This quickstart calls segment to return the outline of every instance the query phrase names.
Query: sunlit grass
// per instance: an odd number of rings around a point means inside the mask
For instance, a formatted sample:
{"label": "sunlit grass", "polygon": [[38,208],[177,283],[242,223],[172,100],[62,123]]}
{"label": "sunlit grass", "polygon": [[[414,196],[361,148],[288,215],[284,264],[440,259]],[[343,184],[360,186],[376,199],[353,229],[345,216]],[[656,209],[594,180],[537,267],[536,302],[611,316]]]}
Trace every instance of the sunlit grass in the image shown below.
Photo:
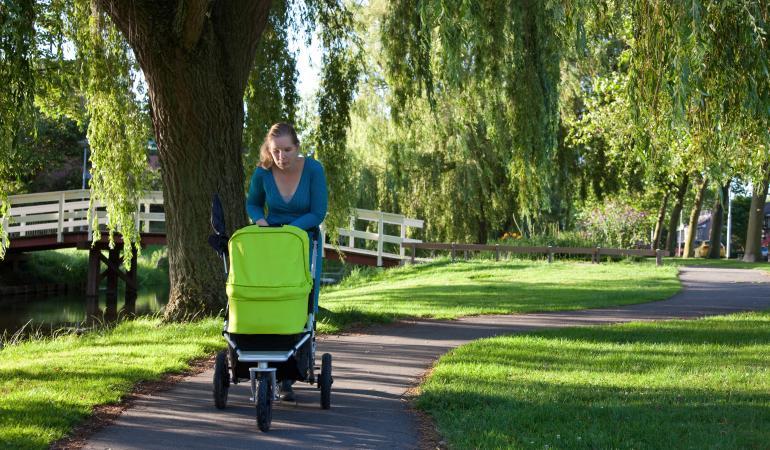
{"label": "sunlit grass", "polygon": [[663,259],[664,265],[678,267],[690,266],[703,267],[708,267],[732,269],[752,269],[761,270],[770,273],[770,265],[767,261],[753,262],[750,263],[735,259],[717,259],[695,258],[679,258],[669,257]]}
{"label": "sunlit grass", "polygon": [[441,359],[422,389],[417,405],[432,415],[451,448],[747,448],[766,448],[770,440],[770,312],[738,314],[692,321],[675,321],[546,331],[532,334],[484,339],[456,349]]}
{"label": "sunlit grass", "polygon": [[221,320],[208,319],[186,324],[162,324],[156,319],[139,319],[120,324],[116,328],[81,336],[71,335],[53,339],[33,340],[5,347],[0,353],[0,448],[43,449],[54,441],[63,437],[75,426],[91,414],[95,405],[116,403],[140,381],[160,379],[163,374],[185,370],[192,359],[208,355],[225,344],[220,336]]}
{"label": "sunlit grass", "polygon": [[338,286],[325,288],[320,296],[322,332],[334,332],[353,324],[365,324],[386,322],[405,317],[427,317],[449,319],[470,315],[487,314],[501,314],[561,310],[573,310],[640,303],[665,299],[678,292],[677,268],[673,266],[659,267],[649,264],[626,262],[595,264],[576,262],[556,262],[549,264],[544,261],[522,260],[497,261],[487,260],[473,260],[452,263],[446,259],[434,263],[377,271],[369,271],[363,276],[352,275]]}

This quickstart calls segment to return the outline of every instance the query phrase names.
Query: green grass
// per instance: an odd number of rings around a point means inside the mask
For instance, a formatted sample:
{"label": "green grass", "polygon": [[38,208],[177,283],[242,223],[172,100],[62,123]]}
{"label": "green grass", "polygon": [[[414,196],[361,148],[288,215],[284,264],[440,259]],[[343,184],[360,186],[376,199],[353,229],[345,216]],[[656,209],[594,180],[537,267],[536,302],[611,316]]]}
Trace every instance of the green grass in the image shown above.
{"label": "green grass", "polygon": [[220,334],[221,319],[205,319],[194,323],[161,325],[158,319],[140,319],[122,323],[113,329],[79,336],[71,335],[50,339],[29,341],[0,350],[0,448],[41,449],[64,436],[74,427],[90,415],[94,406],[118,402],[139,381],[160,379],[163,374],[185,370],[191,360],[208,355],[224,345]]}
{"label": "green grass", "polygon": [[[320,332],[329,333],[358,325],[389,321],[404,317],[454,318],[462,315],[589,308],[665,299],[679,290],[676,268],[624,263],[598,265],[558,262],[550,265],[536,261],[475,261],[452,263],[446,261],[385,271],[373,270],[354,271],[341,285],[324,289],[321,296]],[[183,370],[192,359],[212,353],[225,344],[220,335],[221,319],[214,318],[186,324],[161,324],[158,319],[140,319],[119,324],[114,328],[78,336],[70,335],[26,341],[0,349],[0,448],[43,448],[63,436],[90,414],[95,405],[118,402],[138,381],[158,379],[165,373]]]}
{"label": "green grass", "polygon": [[423,386],[417,404],[435,418],[440,432],[451,448],[684,448],[690,449],[767,448],[770,441],[770,312],[738,314],[691,321],[674,321],[558,330],[480,340],[452,351],[441,359]]}
{"label": "green grass", "polygon": [[[23,263],[18,273],[6,274],[0,281],[9,284],[59,283],[74,284],[84,283],[87,278],[88,266],[88,252],[71,248],[29,253],[27,260]],[[157,286],[168,285],[168,268],[158,268],[158,261],[166,256],[166,246],[151,245],[143,249],[137,261],[138,267],[137,275],[140,286]]]}
{"label": "green grass", "polygon": [[652,265],[623,262],[607,264],[599,264],[524,260],[493,261],[487,260],[473,260],[451,263],[447,259],[432,263],[387,270],[354,272],[339,285],[325,288],[320,297],[321,312],[319,316],[320,330],[327,333],[338,331],[354,325],[368,325],[374,323],[383,323],[405,317],[427,317],[449,319],[470,315],[487,314],[500,314],[594,308],[662,300],[674,295],[680,289],[676,266],[656,267]]}
{"label": "green grass", "polygon": [[[723,268],[740,269],[755,269],[770,272],[770,263],[766,262],[757,262],[749,263],[734,259],[727,260],[723,259],[687,258],[689,259],[667,257],[669,258],[664,258],[664,265],[668,265],[678,267],[688,266],[709,267]],[[650,262],[654,263],[654,259]]]}

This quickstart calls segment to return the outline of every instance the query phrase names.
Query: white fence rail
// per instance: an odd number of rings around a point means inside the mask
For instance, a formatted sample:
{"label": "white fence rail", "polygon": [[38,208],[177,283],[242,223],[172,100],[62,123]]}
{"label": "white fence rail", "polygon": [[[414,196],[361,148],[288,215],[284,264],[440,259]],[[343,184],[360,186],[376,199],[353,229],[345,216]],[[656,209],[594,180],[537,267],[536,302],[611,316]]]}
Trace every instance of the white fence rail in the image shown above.
{"label": "white fence rail", "polygon": [[[9,196],[11,206],[9,218],[5,218],[3,224],[11,239],[15,237],[45,236],[55,234],[58,242],[63,242],[63,233],[87,231],[90,239],[92,231],[91,223],[88,219],[90,203],[90,192],[86,190],[63,191]],[[163,204],[162,192],[151,191],[139,200],[136,221],[138,229],[143,232],[150,232],[150,223],[165,223],[165,214],[161,212],[151,212],[151,206]],[[96,205],[94,213],[98,216],[99,225],[106,225],[108,221],[107,213],[103,207]]]}
{"label": "white fence rail", "polygon": [[[57,242],[63,242],[63,234],[69,232],[87,231],[90,240],[92,229],[88,219],[90,190],[71,190],[10,196],[10,219],[4,219],[3,225],[10,238],[19,237],[56,235]],[[405,243],[418,243],[423,241],[407,238],[407,228],[423,228],[424,224],[422,220],[410,218],[398,214],[362,209],[355,209],[348,228],[338,228],[340,237],[339,248],[343,251],[377,257],[377,265],[381,267],[383,257],[405,260]],[[165,214],[161,212],[151,212],[151,209],[161,209],[163,202],[162,191],[151,191],[138,201],[137,226],[141,232],[152,232],[150,225],[165,223]],[[357,220],[376,224],[377,232],[356,229]],[[107,212],[97,204],[95,213],[99,216],[99,225],[106,225],[108,221]],[[383,247],[386,243],[399,245],[399,253],[386,252]],[[398,232],[392,235],[386,234],[386,227],[398,226]],[[376,243],[368,245],[356,246],[357,241],[371,241]],[[333,245],[326,243],[324,238],[324,248],[333,249]]]}
{"label": "white fence rail", "polygon": [[[407,228],[423,228],[424,224],[423,220],[408,218],[403,215],[363,209],[354,209],[354,215],[350,219],[349,228],[337,228],[340,236],[339,249],[346,252],[362,254],[377,257],[377,266],[383,266],[383,257],[406,260],[404,243],[420,243],[423,241],[407,238]],[[356,224],[357,220],[377,223],[377,232],[356,230]],[[356,247],[356,239],[367,241],[375,241],[376,250]],[[385,234],[385,225],[394,225],[399,227],[399,235],[391,235]],[[395,244],[399,246],[399,253],[384,252],[384,243]],[[324,243],[325,248],[334,249],[332,245]]]}

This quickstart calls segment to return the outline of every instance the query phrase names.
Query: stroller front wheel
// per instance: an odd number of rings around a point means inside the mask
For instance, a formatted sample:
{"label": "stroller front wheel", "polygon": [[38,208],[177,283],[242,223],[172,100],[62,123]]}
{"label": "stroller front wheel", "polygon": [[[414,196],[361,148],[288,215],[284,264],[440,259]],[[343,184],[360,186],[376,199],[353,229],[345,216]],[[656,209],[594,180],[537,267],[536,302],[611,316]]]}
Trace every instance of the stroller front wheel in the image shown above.
{"label": "stroller front wheel", "polygon": [[225,351],[222,351],[217,354],[215,362],[213,381],[213,395],[216,408],[220,409],[224,409],[226,406],[228,396],[229,384],[229,376],[227,364],[227,356]]}
{"label": "stroller front wheel", "polygon": [[258,428],[263,432],[267,432],[270,428],[272,417],[272,400],[273,394],[272,389],[273,387],[271,378],[268,376],[261,377],[257,388],[256,409],[256,417]]}

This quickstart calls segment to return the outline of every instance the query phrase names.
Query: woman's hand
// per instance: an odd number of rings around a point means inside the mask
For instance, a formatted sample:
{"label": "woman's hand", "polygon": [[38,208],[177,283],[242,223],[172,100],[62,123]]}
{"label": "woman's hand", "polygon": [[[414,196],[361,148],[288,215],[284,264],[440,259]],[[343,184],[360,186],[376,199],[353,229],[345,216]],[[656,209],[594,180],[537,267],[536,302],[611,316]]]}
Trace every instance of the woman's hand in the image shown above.
{"label": "woman's hand", "polygon": [[269,226],[268,222],[264,219],[260,219],[255,222],[255,225],[266,227]]}

